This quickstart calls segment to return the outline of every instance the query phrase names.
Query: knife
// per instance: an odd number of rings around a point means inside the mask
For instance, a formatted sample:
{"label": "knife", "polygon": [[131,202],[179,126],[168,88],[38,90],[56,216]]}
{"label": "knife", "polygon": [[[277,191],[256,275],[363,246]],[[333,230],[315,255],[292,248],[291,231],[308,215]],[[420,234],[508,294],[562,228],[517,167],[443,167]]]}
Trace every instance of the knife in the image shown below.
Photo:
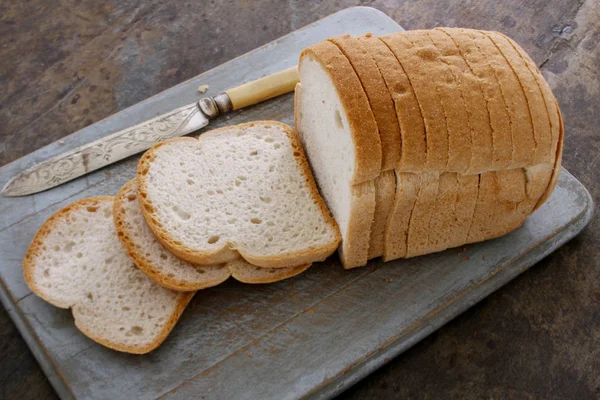
{"label": "knife", "polygon": [[23,196],[43,191],[54,187],[145,150],[164,140],[188,134],[204,127],[214,118],[221,114],[240,109],[272,98],[293,91],[298,80],[297,66],[258,79],[228,90],[214,97],[205,97],[196,102],[179,108],[134,126],[113,133],[105,137],[39,163],[21,172],[9,180],[2,190],[3,196]]}

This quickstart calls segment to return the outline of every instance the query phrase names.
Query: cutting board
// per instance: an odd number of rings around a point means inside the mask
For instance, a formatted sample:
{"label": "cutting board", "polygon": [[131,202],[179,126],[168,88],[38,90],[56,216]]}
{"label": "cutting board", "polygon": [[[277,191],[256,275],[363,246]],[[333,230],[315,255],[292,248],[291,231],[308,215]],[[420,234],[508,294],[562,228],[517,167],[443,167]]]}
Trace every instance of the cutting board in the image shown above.
{"label": "cutting board", "polygon": [[[335,256],[295,278],[269,285],[246,285],[233,281],[198,293],[165,343],[157,351],[141,356],[122,354],[103,347],[86,338],[75,328],[70,311],[53,307],[32,294],[24,282],[21,265],[28,244],[43,221],[60,208],[82,197],[113,194],[134,176],[137,156],[43,193],[21,198],[0,197],[0,298],[59,395],[64,398],[140,399],[167,398],[264,399],[323,398],[333,396],[393,358],[516,276],[580,232],[592,217],[593,203],[588,191],[564,169],[553,195],[519,229],[499,239],[431,255],[386,263],[374,260],[366,267],[345,272]],[[209,85],[209,95],[294,65],[302,48],[337,34],[387,34],[403,28],[375,9],[360,7],[341,11],[183,83],[33,153],[0,169],[0,188],[13,175],[36,162],[199,99],[198,85]],[[274,119],[293,124],[293,95],[287,95],[213,121],[210,128],[260,119]]]}

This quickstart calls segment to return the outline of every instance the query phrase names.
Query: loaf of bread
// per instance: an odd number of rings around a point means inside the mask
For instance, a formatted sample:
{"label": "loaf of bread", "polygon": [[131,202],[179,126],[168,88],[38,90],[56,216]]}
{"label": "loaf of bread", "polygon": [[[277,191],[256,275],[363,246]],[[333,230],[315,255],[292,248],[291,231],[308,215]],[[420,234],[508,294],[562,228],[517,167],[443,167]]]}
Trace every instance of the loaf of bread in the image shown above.
{"label": "loaf of bread", "polygon": [[[301,53],[299,63],[300,82],[297,86],[295,100],[295,123],[321,192],[339,225],[342,236],[340,257],[345,268],[365,265],[367,259],[382,256],[386,260],[420,255],[497,237],[515,229],[548,198],[554,187],[560,170],[562,147],[562,124],[556,100],[536,65],[519,45],[500,33],[454,28],[438,28],[433,30],[408,31],[384,36],[336,37],[307,48]],[[365,230],[370,226],[369,242],[356,233]],[[375,164],[380,163],[379,174]]]}

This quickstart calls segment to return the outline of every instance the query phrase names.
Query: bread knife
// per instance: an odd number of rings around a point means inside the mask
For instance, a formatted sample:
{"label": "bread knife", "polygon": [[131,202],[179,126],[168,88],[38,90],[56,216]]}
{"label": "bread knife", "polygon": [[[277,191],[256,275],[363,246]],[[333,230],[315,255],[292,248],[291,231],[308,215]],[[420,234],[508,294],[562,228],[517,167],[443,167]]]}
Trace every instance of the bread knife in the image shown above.
{"label": "bread knife", "polygon": [[43,191],[57,186],[152,147],[155,144],[170,138],[186,135],[207,126],[211,119],[233,110],[237,110],[272,98],[293,91],[298,80],[297,66],[269,75],[228,90],[216,96],[203,98],[196,102],[176,109],[131,127],[112,133],[105,137],[41,162],[21,172],[8,181],[2,190],[3,196],[23,196]]}

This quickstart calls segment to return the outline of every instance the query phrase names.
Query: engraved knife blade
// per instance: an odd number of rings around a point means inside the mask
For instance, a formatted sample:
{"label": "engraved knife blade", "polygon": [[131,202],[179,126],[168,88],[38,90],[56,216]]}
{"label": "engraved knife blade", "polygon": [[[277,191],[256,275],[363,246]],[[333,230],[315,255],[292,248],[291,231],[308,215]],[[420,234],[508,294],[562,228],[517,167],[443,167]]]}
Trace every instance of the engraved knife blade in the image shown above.
{"label": "engraved knife blade", "polygon": [[23,171],[8,181],[2,191],[3,196],[22,196],[46,190],[150,148],[156,143],[175,137],[182,136],[204,127],[209,123],[209,118],[200,108],[200,103],[197,102],[181,107],[139,124],[114,133],[100,139],[39,163],[32,167]]}

